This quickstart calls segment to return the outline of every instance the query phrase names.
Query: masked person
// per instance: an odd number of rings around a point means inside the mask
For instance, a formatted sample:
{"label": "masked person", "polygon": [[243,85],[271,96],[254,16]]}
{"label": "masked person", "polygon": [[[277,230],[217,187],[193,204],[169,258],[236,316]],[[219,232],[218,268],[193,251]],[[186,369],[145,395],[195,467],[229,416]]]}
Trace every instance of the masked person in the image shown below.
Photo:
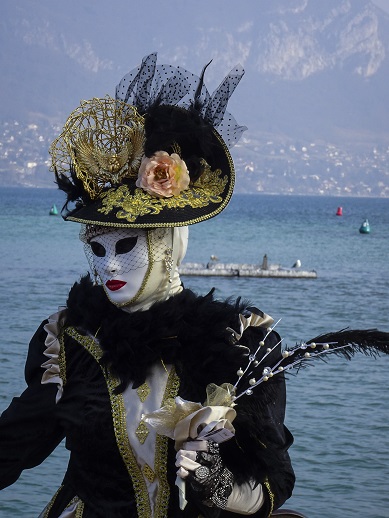
{"label": "masked person", "polygon": [[[215,216],[225,208],[232,194],[235,172],[228,148],[236,142],[245,128],[239,126],[225,108],[244,71],[237,66],[210,96],[202,79],[179,67],[157,65],[155,53],[145,58],[141,65],[124,77],[116,90],[116,96],[82,102],[69,118],[50,150],[57,183],[67,196],[64,219],[82,224],[80,235],[92,271],[71,288],[66,307],[43,322],[31,340],[26,366],[27,390],[4,411],[0,420],[0,486],[13,485],[23,470],[41,464],[64,438],[71,457],[61,486],[42,512],[41,518],[210,517],[238,515],[268,516],[291,496],[295,478],[287,451],[293,438],[284,425],[285,386],[282,374],[250,393],[249,382],[242,386],[247,392],[235,406],[230,397],[229,404],[204,405],[208,388],[233,383],[260,343],[271,349],[275,361],[280,357],[279,335],[271,329],[271,317],[240,302],[232,303],[215,300],[213,291],[202,297],[183,287],[178,269],[187,249],[188,226]],[[191,404],[212,416],[192,419],[179,442],[177,430],[186,419],[179,420],[174,439],[155,430],[143,417],[177,400],[176,410]],[[212,427],[223,435],[205,435],[205,429]]]}
{"label": "masked person", "polygon": [[213,291],[202,297],[183,287],[178,269],[187,249],[188,226],[218,215],[227,206],[233,191],[235,172],[228,148],[235,144],[244,130],[226,110],[227,103],[244,72],[237,66],[210,96],[202,79],[181,68],[156,64],[156,54],[150,54],[118,84],[115,98],[85,100],[69,117],[61,133],[50,148],[57,184],[67,194],[64,219],[81,223],[80,235],[92,271],[71,288],[66,306],[43,322],[31,340],[26,366],[27,390],[12,402],[0,419],[0,488],[14,484],[23,470],[41,464],[64,438],[71,457],[61,486],[41,513],[41,518],[149,518],[253,516],[301,516],[275,511],[290,497],[295,482],[288,451],[293,439],[284,424],[285,404],[284,372],[334,351],[350,358],[356,350],[370,354],[389,353],[389,334],[374,330],[342,330],[282,350],[270,316],[244,303],[215,300]]}

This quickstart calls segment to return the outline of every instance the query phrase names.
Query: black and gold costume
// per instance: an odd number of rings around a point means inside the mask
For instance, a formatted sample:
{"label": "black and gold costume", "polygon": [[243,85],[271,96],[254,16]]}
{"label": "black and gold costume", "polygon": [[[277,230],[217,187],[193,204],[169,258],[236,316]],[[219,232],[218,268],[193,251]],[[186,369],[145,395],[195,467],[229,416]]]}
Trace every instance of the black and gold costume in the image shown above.
{"label": "black and gold costume", "polygon": [[[42,515],[49,518],[58,517],[69,505],[77,503],[75,516],[86,518],[99,518],[233,516],[230,512],[204,508],[189,492],[187,506],[184,511],[179,510],[175,475],[175,454],[173,441],[163,436],[156,436],[154,465],[139,466],[128,439],[124,395],[126,390],[135,391],[146,385],[155,365],[169,366],[163,399],[179,396],[187,400],[204,402],[207,383],[235,382],[237,370],[247,361],[247,347],[254,350],[267,331],[262,327],[248,327],[237,344],[230,329],[239,329],[239,314],[247,312],[247,304],[216,301],[212,293],[201,297],[186,289],[181,293],[144,311],[128,313],[110,303],[101,286],[94,286],[87,276],[73,286],[69,296],[67,308],[58,315],[58,332],[59,354],[48,357],[48,322],[42,323],[31,341],[26,367],[27,390],[19,398],[15,398],[0,419],[0,486],[5,487],[15,482],[23,470],[40,464],[65,437],[70,460],[62,485]],[[235,438],[221,444],[221,456],[238,484],[250,481],[264,485],[265,503],[254,516],[264,518],[290,498],[294,483],[294,476],[287,451],[293,437],[284,425],[285,391],[283,375],[279,376],[255,389],[253,395],[240,398],[236,407]],[[147,486],[149,480],[157,482],[157,493],[151,509]],[[273,330],[267,339],[270,348],[279,341],[279,336]],[[42,382],[42,375],[51,372],[54,382]]]}

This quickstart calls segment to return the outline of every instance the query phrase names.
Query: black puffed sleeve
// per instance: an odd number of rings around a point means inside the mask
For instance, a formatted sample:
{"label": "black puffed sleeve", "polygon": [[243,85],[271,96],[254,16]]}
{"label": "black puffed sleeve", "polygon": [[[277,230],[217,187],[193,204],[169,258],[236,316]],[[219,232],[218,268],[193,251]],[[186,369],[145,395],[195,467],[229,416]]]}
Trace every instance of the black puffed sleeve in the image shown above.
{"label": "black puffed sleeve", "polygon": [[[234,384],[238,378],[238,370],[246,366],[250,356],[259,350],[256,359],[260,362],[269,348],[273,351],[266,356],[265,364],[261,362],[261,370],[254,373],[253,377],[259,379],[264,366],[274,366],[281,357],[280,337],[274,330],[270,332],[266,324],[269,320],[262,314],[263,322],[244,326],[243,335],[240,329],[243,315],[249,316],[253,310],[246,304],[215,301],[211,293],[205,297],[196,299],[195,304],[190,304],[190,311],[184,311],[183,324],[177,336],[182,348],[180,362],[176,363],[177,372],[180,378],[180,396],[184,399],[201,402],[205,400],[206,386],[211,383],[218,385],[225,383]],[[235,482],[240,485],[248,483],[261,484],[263,488],[264,503],[259,511],[252,516],[259,518],[268,517],[273,510],[278,508],[291,496],[295,481],[295,477],[288,451],[294,439],[284,424],[286,400],[286,392],[284,374],[280,373],[254,388],[252,395],[244,395],[237,400],[235,408],[237,414],[233,424],[236,436],[220,445],[221,456],[228,469],[233,473]],[[238,395],[249,387],[247,376],[238,385]],[[219,517],[238,515],[222,510]],[[259,343],[265,340],[266,345],[259,348]]]}
{"label": "black puffed sleeve", "polygon": [[64,433],[57,419],[56,404],[57,385],[53,384],[42,384],[41,382],[44,371],[41,366],[48,358],[44,355],[46,333],[44,329],[45,321],[39,328],[31,340],[25,370],[25,375],[27,387],[20,397],[15,397],[8,408],[3,412],[0,418],[0,489],[6,487],[14,483],[19,477],[24,469],[32,468],[42,463],[51,453],[64,437]]}

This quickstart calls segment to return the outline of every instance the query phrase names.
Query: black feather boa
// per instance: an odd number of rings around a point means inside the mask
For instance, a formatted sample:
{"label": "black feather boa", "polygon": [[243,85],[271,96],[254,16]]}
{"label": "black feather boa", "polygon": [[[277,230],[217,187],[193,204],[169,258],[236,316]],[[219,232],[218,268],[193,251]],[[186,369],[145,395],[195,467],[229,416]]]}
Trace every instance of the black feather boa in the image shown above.
{"label": "black feather boa", "polygon": [[190,373],[190,384],[185,388],[186,396],[196,400],[204,398],[204,392],[197,394],[194,387],[203,386],[209,383],[235,382],[236,372],[242,363],[245,351],[237,347],[226,348],[226,343],[231,342],[231,334],[226,327],[239,329],[238,316],[248,306],[238,301],[235,305],[228,301],[222,302],[214,300],[212,291],[205,296],[198,296],[188,289],[166,301],[154,304],[149,310],[129,313],[118,308],[109,301],[102,287],[93,285],[89,276],[85,276],[70,290],[67,307],[66,325],[74,326],[84,333],[97,334],[103,352],[102,363],[118,376],[122,382],[118,390],[122,392],[131,381],[137,386],[143,383],[152,365],[161,359],[166,363],[175,364],[179,376],[184,371]]}

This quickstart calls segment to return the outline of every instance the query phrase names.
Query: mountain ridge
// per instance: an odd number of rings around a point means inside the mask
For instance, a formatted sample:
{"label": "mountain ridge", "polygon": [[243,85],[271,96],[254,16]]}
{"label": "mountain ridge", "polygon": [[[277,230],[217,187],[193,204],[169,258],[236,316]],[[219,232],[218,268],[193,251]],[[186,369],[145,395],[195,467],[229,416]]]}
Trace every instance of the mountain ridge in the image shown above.
{"label": "mountain ridge", "polygon": [[[115,86],[126,72],[137,65],[144,55],[157,50],[160,62],[178,64],[199,74],[204,64],[212,58],[212,65],[208,67],[206,81],[212,91],[228,71],[239,61],[247,71],[228,107],[239,122],[250,127],[245,136],[246,145],[256,147],[265,134],[284,146],[295,146],[298,141],[308,144],[325,142],[325,146],[336,146],[355,156],[363,147],[367,154],[378,145],[384,155],[389,135],[389,119],[386,114],[389,98],[387,86],[389,75],[389,16],[367,0],[329,0],[324,3],[319,0],[243,0],[238,4],[230,0],[196,1],[163,0],[156,5],[152,0],[144,0],[141,9],[135,1],[118,0],[112,4],[87,0],[70,0],[65,4],[44,0],[32,0],[16,3],[11,0],[4,0],[5,15],[0,24],[0,63],[5,72],[0,79],[0,124],[17,121],[22,127],[41,123],[45,141],[52,137],[51,127],[58,128],[81,99],[114,95]],[[254,168],[259,176],[264,172],[264,162],[258,154]],[[380,160],[380,181],[387,185],[384,168]],[[244,164],[243,150],[240,146],[235,153]],[[282,161],[275,150],[274,162],[277,169]],[[7,167],[6,160],[0,160],[1,171]],[[283,175],[285,171],[278,168],[276,175]],[[17,167],[22,171],[26,166],[20,163]],[[3,134],[3,148],[7,144]],[[320,175],[327,170],[320,167]]]}

